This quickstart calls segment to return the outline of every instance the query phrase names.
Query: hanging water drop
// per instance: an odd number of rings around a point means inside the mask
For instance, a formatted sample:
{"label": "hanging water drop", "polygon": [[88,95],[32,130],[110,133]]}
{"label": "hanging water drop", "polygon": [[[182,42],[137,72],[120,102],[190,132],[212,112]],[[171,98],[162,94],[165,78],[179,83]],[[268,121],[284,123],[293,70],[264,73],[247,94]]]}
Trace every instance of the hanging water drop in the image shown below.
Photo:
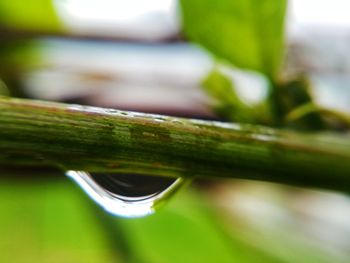
{"label": "hanging water drop", "polygon": [[65,174],[73,179],[92,199],[110,213],[118,216],[127,217],[142,217],[154,213],[159,204],[167,199],[178,189],[183,185],[184,180],[181,178],[170,178],[140,175],[120,174],[98,173],[90,173],[82,171],[69,171]]}

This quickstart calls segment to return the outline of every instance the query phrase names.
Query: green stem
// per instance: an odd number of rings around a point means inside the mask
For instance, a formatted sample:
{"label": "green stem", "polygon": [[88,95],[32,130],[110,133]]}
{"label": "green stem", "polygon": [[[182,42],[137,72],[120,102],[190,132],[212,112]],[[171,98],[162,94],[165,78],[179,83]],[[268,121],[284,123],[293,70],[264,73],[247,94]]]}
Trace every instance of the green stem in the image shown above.
{"label": "green stem", "polygon": [[251,125],[243,125],[193,120],[83,106],[0,97],[0,165],[52,166],[65,170],[81,170],[93,172],[113,172],[134,173],[165,176],[181,176],[188,177],[197,176],[253,179],[305,186],[327,188],[348,191],[350,186],[350,140],[348,136],[317,134],[300,134]]}
{"label": "green stem", "polygon": [[349,128],[350,126],[350,118],[348,114],[331,109],[324,108],[320,106],[310,102],[300,106],[296,108],[290,112],[286,115],[285,120],[287,123],[294,122],[311,114],[316,113],[323,114],[323,115],[331,117],[337,120],[341,123],[346,127]]}

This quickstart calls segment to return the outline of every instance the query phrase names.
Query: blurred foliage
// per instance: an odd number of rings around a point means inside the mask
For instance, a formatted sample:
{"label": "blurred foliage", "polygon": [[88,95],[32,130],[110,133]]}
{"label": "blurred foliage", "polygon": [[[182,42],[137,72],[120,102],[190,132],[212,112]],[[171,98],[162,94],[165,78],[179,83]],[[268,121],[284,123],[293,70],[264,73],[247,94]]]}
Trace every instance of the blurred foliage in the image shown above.
{"label": "blurred foliage", "polygon": [[[7,201],[0,203],[0,230],[2,237],[0,244],[0,262],[26,263],[35,262],[49,263],[110,262],[167,263],[189,262],[193,263],[218,262],[280,263],[287,262],[327,262],[332,256],[329,252],[321,251],[292,232],[291,227],[282,227],[271,217],[269,222],[262,216],[264,229],[244,220],[244,216],[223,210],[212,202],[209,196],[193,188],[182,190],[163,208],[155,214],[144,218],[129,219],[117,218],[105,212],[88,198],[81,190],[64,178],[30,178],[26,179],[2,178],[0,186],[0,198]],[[333,262],[344,262],[338,258],[333,258]],[[259,221],[258,217],[249,221]],[[258,193],[252,194],[260,198]]]}
{"label": "blurred foliage", "polygon": [[[342,130],[348,127],[347,117],[343,118],[336,113],[328,114],[332,111],[309,111],[305,114],[299,115],[294,112],[299,108],[304,109],[308,105],[314,105],[314,100],[310,91],[311,84],[305,75],[288,76],[287,80],[282,71],[285,49],[284,27],[287,4],[287,0],[266,0],[262,1],[256,0],[238,0],[234,1],[226,0],[213,1],[207,0],[181,0],[183,29],[189,39],[203,46],[219,58],[230,62],[234,67],[258,71],[264,74],[269,81],[269,93],[268,100],[253,108],[244,106],[236,94],[233,85],[224,80],[223,75],[219,76],[215,68],[204,81],[203,86],[208,95],[218,101],[214,109],[220,116],[229,121],[259,123],[302,130]],[[329,118],[329,114],[333,116],[332,121],[325,122],[325,118]],[[294,111],[292,121],[288,115]],[[338,116],[334,122],[334,116]]]}
{"label": "blurred foliage", "polygon": [[39,65],[41,59],[40,52],[40,47],[37,46],[34,41],[23,39],[14,39],[8,38],[10,39],[5,39],[0,41],[0,55],[1,59],[0,68],[0,73],[3,74],[7,72],[12,70],[21,71],[24,69],[32,68]]}
{"label": "blurred foliage", "polygon": [[0,95],[10,96],[9,95],[10,93],[8,88],[6,84],[0,79]]}
{"label": "blurred foliage", "polygon": [[316,115],[316,113],[322,113],[322,116],[325,117],[326,121],[334,124],[332,126],[336,127],[340,130],[350,130],[350,116],[345,113],[334,110],[330,110],[326,108],[320,106],[313,103],[306,103],[301,106],[297,107],[288,113],[285,118],[286,122],[292,124],[300,120],[304,119],[309,118]]}
{"label": "blurred foliage", "polygon": [[255,105],[249,105],[243,102],[239,96],[236,91],[234,82],[219,69],[218,68],[211,71],[207,77],[203,80],[202,84],[203,88],[206,93],[210,98],[214,99],[214,103],[213,108],[217,115],[225,119],[233,122],[254,123],[258,123],[271,124],[271,118],[269,108],[265,100]]}
{"label": "blurred foliage", "polygon": [[122,220],[123,225],[132,241],[130,244],[134,244],[134,254],[140,256],[140,262],[199,262],[279,262],[248,245],[228,236],[215,219],[212,214],[210,209],[202,200],[201,194],[192,189],[189,191],[184,191],[174,198],[170,204],[156,214],[147,218],[130,220]]}
{"label": "blurred foliage", "polygon": [[47,32],[58,31],[62,26],[58,16],[57,16],[53,5],[55,1],[47,0],[34,0],[30,1],[30,4],[24,3],[20,0],[0,0],[0,25],[8,28],[15,29],[25,29],[30,31]]}
{"label": "blurred foliage", "polygon": [[214,108],[217,113],[221,116],[225,116],[225,119],[234,120],[240,120],[244,122],[251,122],[253,118],[250,114],[248,106],[244,104],[236,93],[234,86],[231,80],[218,70],[213,70],[207,77],[203,82],[204,91],[205,90],[209,96],[216,99],[216,105]]}
{"label": "blurred foliage", "polygon": [[300,77],[300,78],[291,80],[291,81],[284,83],[279,83],[278,87],[274,94],[276,96],[275,111],[279,118],[283,123],[283,125],[288,126],[295,129],[312,130],[321,130],[326,128],[326,126],[320,115],[316,112],[311,112],[309,114],[302,116],[295,116],[292,122],[286,122],[286,117],[289,113],[298,108],[309,103],[313,100],[311,96],[310,87],[310,83],[306,77]]}
{"label": "blurred foliage", "polygon": [[218,69],[215,69],[204,79],[202,84],[205,91],[209,96],[215,100],[214,109],[217,114],[222,117],[228,120],[240,122],[255,122],[255,116],[253,115],[252,108],[247,105],[241,100],[237,94],[235,89],[234,84],[227,76]]}
{"label": "blurred foliage", "polygon": [[26,39],[19,39],[5,38],[7,39],[0,39],[0,56],[1,60],[0,67],[0,76],[6,84],[9,90],[8,95],[16,97],[26,97],[26,93],[21,82],[21,74],[26,70],[35,68],[42,64],[42,58],[39,47],[34,43],[36,42]]}
{"label": "blurred foliage", "polygon": [[76,262],[110,262],[112,252],[108,248],[108,243],[98,223],[91,213],[87,204],[68,182],[61,180],[50,180],[30,178],[1,179],[0,190],[1,200],[6,200],[0,203],[0,232],[2,236],[0,243],[0,262],[26,263],[35,262]]}
{"label": "blurred foliage", "polygon": [[76,263],[103,262],[192,262],[281,262],[235,238],[228,236],[212,215],[208,206],[202,200],[201,195],[192,189],[180,192],[166,207],[154,215],[145,218],[133,219],[120,219],[107,214],[94,204],[87,197],[64,178],[60,179],[50,180],[27,178],[29,180],[2,179],[0,186],[0,198],[7,201],[0,203],[0,231],[3,237],[0,242],[0,261],[17,263],[44,262]]}
{"label": "blurred foliage", "polygon": [[[276,90],[279,89],[277,83],[280,76],[281,67],[283,63],[285,50],[284,41],[284,23],[287,4],[287,0],[278,0],[280,1],[268,0],[263,1],[255,0],[239,0],[235,1],[225,0],[213,1],[207,0],[203,1],[199,0],[181,0],[183,29],[190,40],[199,43],[219,58],[230,62],[235,67],[261,72],[267,77],[270,83],[269,89],[269,98],[268,102],[256,108],[255,112],[260,112],[260,119],[264,119],[264,124],[277,125],[281,126],[283,118],[280,115],[279,108],[281,108]],[[224,106],[226,112],[221,111],[221,117],[231,116],[227,120],[234,121],[247,121],[251,123],[260,122],[251,118],[241,118],[242,113],[236,118],[231,117],[237,113],[237,108],[242,108],[240,103],[233,107],[228,107]],[[213,95],[223,83],[222,81],[210,86],[205,84],[207,93],[214,97]],[[228,90],[227,85],[225,84],[221,89]],[[226,101],[222,100],[222,105],[227,105]],[[210,88],[214,91],[208,92]],[[266,121],[272,117],[272,120]]]}
{"label": "blurred foliage", "polygon": [[183,25],[184,30],[187,36],[193,41],[197,42],[205,47],[219,57],[229,61],[234,65],[243,68],[255,70],[259,71],[274,79],[278,76],[284,53],[284,21],[287,0],[237,0],[233,1],[229,0],[219,0],[215,1],[207,0],[181,0]]}

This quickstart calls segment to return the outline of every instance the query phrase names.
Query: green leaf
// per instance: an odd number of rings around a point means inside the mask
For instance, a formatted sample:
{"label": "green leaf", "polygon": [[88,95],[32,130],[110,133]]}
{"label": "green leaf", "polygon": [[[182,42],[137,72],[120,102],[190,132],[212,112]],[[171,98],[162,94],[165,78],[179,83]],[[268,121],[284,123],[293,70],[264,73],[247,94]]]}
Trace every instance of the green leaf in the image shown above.
{"label": "green leaf", "polygon": [[121,262],[117,251],[111,251],[110,241],[101,227],[102,223],[95,218],[88,203],[78,189],[64,177],[60,180],[29,178],[27,181],[20,177],[12,179],[1,178],[0,185],[0,231],[1,235],[0,248],[0,262],[27,263],[37,262],[46,263],[52,263],[61,262],[70,263]]}
{"label": "green leaf", "polygon": [[236,91],[235,86],[231,79],[227,76],[219,69],[215,69],[209,73],[209,74],[202,82],[203,89],[209,97],[213,99],[214,102],[212,106],[217,115],[226,120],[234,122],[257,123],[268,125],[272,122],[271,118],[272,119],[270,111],[266,101],[261,102],[257,104],[252,105],[244,103],[239,96]]}
{"label": "green leaf", "polygon": [[10,28],[22,30],[37,30],[41,32],[53,32],[60,31],[63,27],[63,26],[56,12],[54,5],[54,1],[50,0],[34,0],[29,2],[20,0],[0,0],[0,26],[4,26]]}
{"label": "green leaf", "polygon": [[215,100],[214,109],[217,114],[227,120],[239,122],[248,122],[252,123],[255,121],[252,113],[252,109],[247,105],[242,102],[239,97],[236,93],[233,82],[225,75],[217,69],[214,69],[207,77],[202,83],[204,91],[212,98]]}
{"label": "green leaf", "polygon": [[148,217],[137,219],[119,219],[129,241],[129,245],[136,262],[162,263],[165,262],[169,263],[188,262],[192,263],[233,262],[243,262],[256,263],[260,262],[271,263],[279,263],[282,262],[236,239],[227,236],[216,220],[215,217],[204,200],[203,196],[193,189],[181,191],[164,208],[154,215]]}
{"label": "green leaf", "polygon": [[227,60],[237,66],[248,69],[260,71],[274,80],[277,75],[282,61],[284,50],[284,20],[287,0],[218,0],[214,1],[210,0],[181,0],[183,27],[186,35],[192,40],[202,45],[217,56]]}

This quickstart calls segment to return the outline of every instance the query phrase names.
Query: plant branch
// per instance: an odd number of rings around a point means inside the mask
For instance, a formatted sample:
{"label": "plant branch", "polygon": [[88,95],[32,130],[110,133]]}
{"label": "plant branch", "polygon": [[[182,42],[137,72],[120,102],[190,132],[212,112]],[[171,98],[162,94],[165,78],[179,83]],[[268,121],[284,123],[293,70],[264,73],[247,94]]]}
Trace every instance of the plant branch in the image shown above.
{"label": "plant branch", "polygon": [[93,172],[113,172],[134,173],[165,176],[180,176],[189,177],[196,176],[253,179],[312,187],[320,187],[348,191],[350,186],[350,140],[349,136],[318,134],[300,134],[257,126],[232,124],[185,119],[83,106],[0,97],[0,165],[50,166],[66,170],[81,170]]}

